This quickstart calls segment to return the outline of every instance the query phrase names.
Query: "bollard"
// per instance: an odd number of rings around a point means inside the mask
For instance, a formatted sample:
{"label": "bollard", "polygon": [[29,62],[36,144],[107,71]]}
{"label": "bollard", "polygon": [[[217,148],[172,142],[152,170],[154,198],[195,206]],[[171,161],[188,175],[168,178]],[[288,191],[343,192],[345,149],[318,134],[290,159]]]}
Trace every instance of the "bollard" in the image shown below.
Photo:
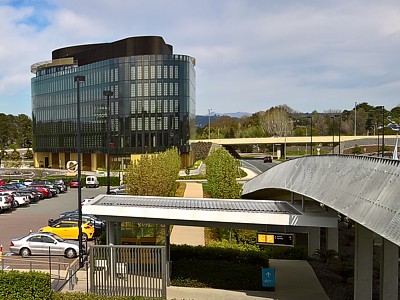
{"label": "bollard", "polygon": [[0,263],[2,261],[3,247],[1,243],[0,246]]}

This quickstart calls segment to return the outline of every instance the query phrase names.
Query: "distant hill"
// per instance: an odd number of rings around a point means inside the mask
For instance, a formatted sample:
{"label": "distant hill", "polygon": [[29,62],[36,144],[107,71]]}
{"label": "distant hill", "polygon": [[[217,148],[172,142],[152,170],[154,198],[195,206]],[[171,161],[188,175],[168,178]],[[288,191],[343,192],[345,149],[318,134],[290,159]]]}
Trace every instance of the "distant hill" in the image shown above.
{"label": "distant hill", "polygon": [[[222,116],[227,116],[233,118],[240,118],[244,116],[249,116],[252,114],[250,113],[245,112],[227,113],[216,113],[212,112],[210,117],[210,121],[212,122],[219,119]],[[209,120],[209,116],[207,115],[196,115],[196,123],[195,121],[196,127],[203,127],[207,125],[208,125]]]}

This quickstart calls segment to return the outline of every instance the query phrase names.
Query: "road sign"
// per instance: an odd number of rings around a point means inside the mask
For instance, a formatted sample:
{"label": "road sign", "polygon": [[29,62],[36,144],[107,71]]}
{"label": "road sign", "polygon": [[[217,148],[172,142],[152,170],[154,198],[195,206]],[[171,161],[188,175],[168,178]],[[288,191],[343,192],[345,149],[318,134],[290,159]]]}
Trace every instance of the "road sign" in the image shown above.
{"label": "road sign", "polygon": [[275,268],[262,268],[262,286],[265,287],[270,287],[274,288],[275,286]]}
{"label": "road sign", "polygon": [[257,243],[263,245],[269,245],[288,246],[294,246],[294,234],[278,233],[274,233],[258,232],[257,235]]}

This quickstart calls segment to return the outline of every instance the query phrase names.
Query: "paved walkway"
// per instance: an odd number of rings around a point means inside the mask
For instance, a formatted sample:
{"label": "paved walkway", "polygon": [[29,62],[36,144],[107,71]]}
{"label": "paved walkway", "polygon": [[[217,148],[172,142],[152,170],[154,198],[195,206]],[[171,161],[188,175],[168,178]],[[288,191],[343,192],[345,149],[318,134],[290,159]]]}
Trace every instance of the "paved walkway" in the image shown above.
{"label": "paved walkway", "polygon": [[[174,225],[171,235],[170,240],[171,244],[183,245],[184,244],[195,246],[199,245],[204,246],[205,242],[204,241],[204,227],[198,227],[182,226]],[[203,191],[201,183],[191,182],[186,182],[186,188],[184,193],[184,197],[191,198],[203,198]]]}

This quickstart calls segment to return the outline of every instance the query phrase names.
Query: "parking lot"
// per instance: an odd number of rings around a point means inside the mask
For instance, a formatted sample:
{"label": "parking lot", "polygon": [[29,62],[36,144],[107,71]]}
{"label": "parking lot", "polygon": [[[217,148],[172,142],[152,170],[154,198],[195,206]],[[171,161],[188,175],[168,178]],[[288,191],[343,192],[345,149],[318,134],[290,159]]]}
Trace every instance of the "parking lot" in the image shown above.
{"label": "parking lot", "polygon": [[[41,200],[36,204],[31,204],[26,207],[20,207],[11,211],[5,212],[0,214],[0,243],[3,248],[3,255],[9,252],[8,247],[12,238],[20,237],[28,234],[31,230],[35,232],[42,227],[47,226],[48,219],[55,219],[59,217],[60,213],[76,210],[78,206],[78,190],[69,188],[67,192],[59,194],[55,197]],[[82,200],[91,197],[106,193],[106,187],[101,187],[97,188],[82,188]]]}

